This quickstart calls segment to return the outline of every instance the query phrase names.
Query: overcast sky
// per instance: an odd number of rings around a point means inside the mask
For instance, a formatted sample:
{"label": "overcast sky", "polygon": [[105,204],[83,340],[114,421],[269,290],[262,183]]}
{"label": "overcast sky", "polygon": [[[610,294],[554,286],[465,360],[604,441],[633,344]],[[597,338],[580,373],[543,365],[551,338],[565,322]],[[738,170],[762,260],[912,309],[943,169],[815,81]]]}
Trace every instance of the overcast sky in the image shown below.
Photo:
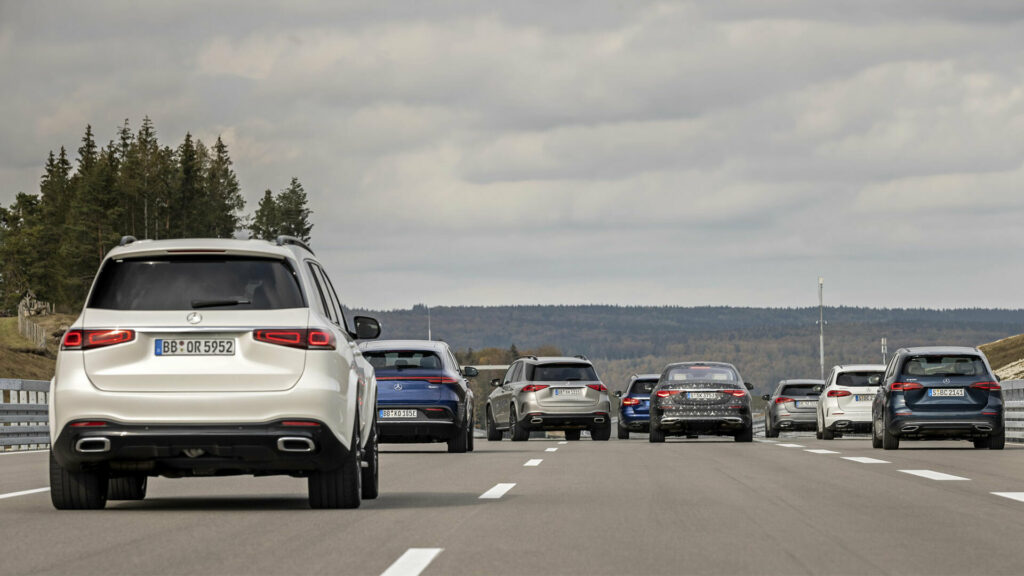
{"label": "overcast sky", "polygon": [[895,307],[1024,307],[1024,1],[824,1],[720,0],[688,3],[604,2],[182,2],[47,2],[0,0],[0,204],[8,205],[18,191],[37,193],[43,163],[50,149],[76,149],[87,123],[105,143],[127,117],[135,130],[145,115],[152,117],[163,145],[178,145],[187,130],[210,143],[220,134],[228,144],[251,213],[264,189],[282,190],[293,175],[303,181],[313,210],[313,244],[348,306],[378,308],[470,304],[629,304],[815,306],[817,276],[826,277],[826,304]]}

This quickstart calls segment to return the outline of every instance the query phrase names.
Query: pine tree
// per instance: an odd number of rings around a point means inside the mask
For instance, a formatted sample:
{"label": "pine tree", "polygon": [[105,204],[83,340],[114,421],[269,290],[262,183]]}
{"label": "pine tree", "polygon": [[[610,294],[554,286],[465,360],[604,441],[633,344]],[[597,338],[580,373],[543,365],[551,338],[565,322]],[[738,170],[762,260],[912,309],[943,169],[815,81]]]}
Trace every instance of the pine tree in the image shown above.
{"label": "pine tree", "polygon": [[279,233],[299,238],[309,244],[312,225],[309,221],[311,211],[307,206],[307,196],[298,178],[293,177],[289,185],[277,198],[277,202],[279,217]]}
{"label": "pine tree", "polygon": [[267,189],[264,193],[263,197],[260,201],[251,223],[250,228],[251,235],[253,238],[270,240],[279,235],[279,227],[278,223],[279,219],[277,202],[271,190]]}
{"label": "pine tree", "polygon": [[209,227],[207,231],[210,236],[224,238],[231,238],[240,225],[241,218],[240,214],[245,205],[226,145],[219,136],[212,150],[212,156],[205,174],[205,188],[209,201]]}
{"label": "pine tree", "polygon": [[201,188],[201,161],[195,144],[190,133],[186,133],[185,139],[178,149],[177,153],[179,168],[179,177],[177,193],[173,199],[172,209],[174,216],[168,231],[168,237],[195,237],[197,233],[197,223],[191,218],[194,207],[194,203],[200,200]]}

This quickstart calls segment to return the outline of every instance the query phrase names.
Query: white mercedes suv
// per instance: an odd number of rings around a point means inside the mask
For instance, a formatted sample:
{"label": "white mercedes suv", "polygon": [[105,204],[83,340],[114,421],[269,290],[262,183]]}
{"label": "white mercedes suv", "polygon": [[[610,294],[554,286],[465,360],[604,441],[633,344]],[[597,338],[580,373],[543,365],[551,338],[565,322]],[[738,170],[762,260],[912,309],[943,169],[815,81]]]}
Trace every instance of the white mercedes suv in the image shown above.
{"label": "white mercedes suv", "polygon": [[331,281],[310,249],[296,238],[280,237],[274,243],[261,240],[194,239],[151,241],[127,237],[103,259],[81,315],[63,336],[49,403],[51,499],[57,509],[99,509],[109,500],[142,500],[149,476],[289,475],[308,478],[309,501],[312,508],[354,508],[377,495],[376,382],[373,369],[360,353],[354,340],[377,338],[381,326],[373,318],[355,317],[350,331]]}
{"label": "white mercedes suv", "polygon": [[832,440],[846,433],[868,433],[871,429],[871,413],[873,401],[886,367],[883,365],[865,364],[863,365],[837,365],[832,369],[818,398],[816,409],[816,435],[818,439]]}

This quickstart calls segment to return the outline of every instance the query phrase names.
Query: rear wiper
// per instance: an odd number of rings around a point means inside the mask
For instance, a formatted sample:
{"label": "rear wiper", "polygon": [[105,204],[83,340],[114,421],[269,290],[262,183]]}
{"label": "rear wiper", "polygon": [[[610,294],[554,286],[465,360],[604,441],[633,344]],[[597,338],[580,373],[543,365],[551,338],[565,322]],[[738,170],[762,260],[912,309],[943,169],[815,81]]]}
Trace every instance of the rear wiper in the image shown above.
{"label": "rear wiper", "polygon": [[247,305],[251,304],[251,300],[227,299],[221,299],[219,300],[192,300],[191,305],[193,309],[226,306]]}

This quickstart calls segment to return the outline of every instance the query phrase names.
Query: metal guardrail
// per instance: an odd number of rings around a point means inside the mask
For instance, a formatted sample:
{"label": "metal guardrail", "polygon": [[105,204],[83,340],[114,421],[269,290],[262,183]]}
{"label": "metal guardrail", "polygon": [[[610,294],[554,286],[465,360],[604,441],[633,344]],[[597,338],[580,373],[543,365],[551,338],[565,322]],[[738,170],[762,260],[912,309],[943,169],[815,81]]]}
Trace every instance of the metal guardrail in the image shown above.
{"label": "metal guardrail", "polygon": [[1000,383],[1003,391],[1006,438],[1007,442],[1024,443],[1024,380],[1007,380]]}
{"label": "metal guardrail", "polygon": [[50,383],[46,381],[14,379],[0,379],[0,391],[2,391],[2,403],[0,403],[0,451],[37,449],[49,447],[48,399]]}

